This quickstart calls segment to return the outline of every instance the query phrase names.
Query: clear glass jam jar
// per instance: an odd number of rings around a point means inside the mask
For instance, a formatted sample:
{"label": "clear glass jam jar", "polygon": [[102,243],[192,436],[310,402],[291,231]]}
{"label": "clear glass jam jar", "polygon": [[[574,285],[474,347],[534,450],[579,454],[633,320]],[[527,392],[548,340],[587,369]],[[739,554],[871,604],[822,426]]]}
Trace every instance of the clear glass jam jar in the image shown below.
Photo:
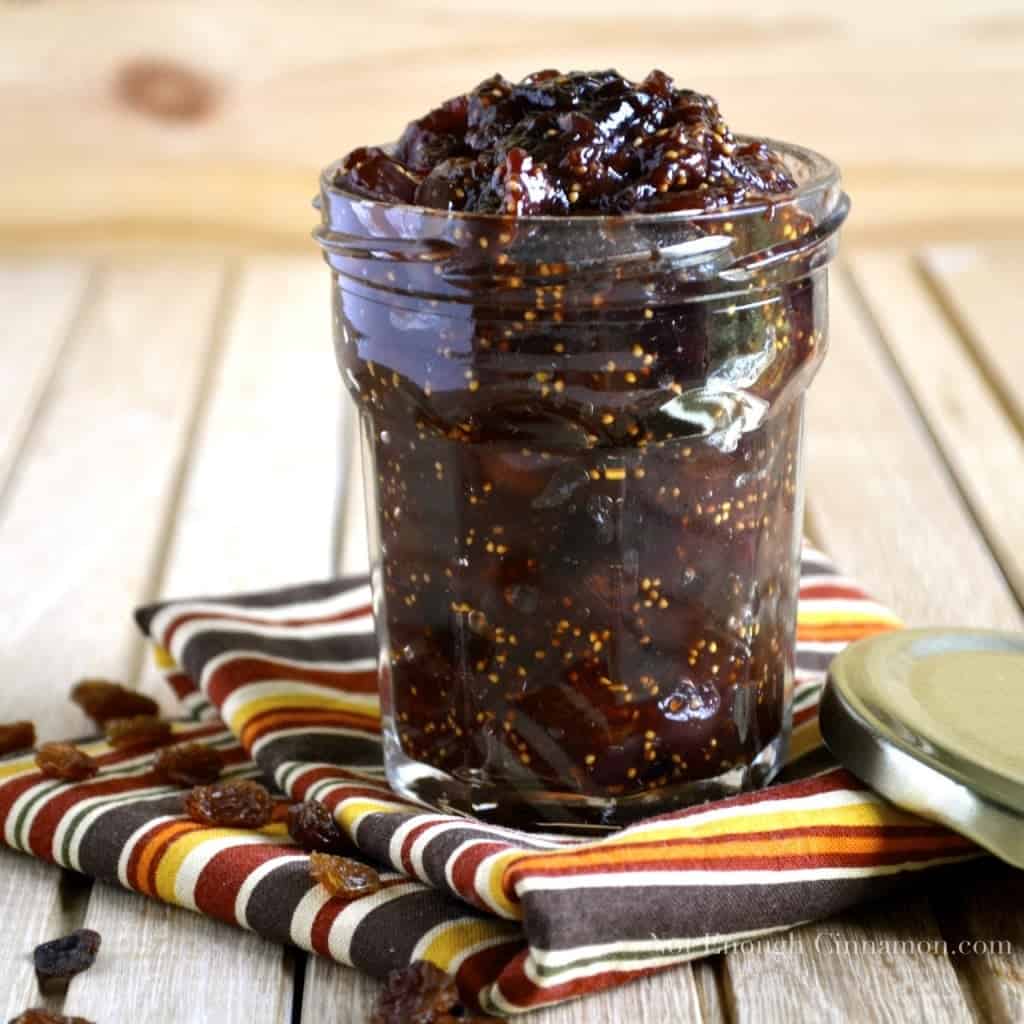
{"label": "clear glass jam jar", "polygon": [[319,240],[331,269],[337,360],[361,420],[388,781],[399,793],[445,810],[524,827],[598,829],[766,783],[782,764],[790,723],[802,508],[801,442],[805,391],[821,362],[827,342],[827,270],[848,205],[834,164],[804,148],[773,142],[799,187],[774,199],[726,210],[612,216],[526,217],[450,212],[363,198],[334,186],[336,164],[321,175]]}

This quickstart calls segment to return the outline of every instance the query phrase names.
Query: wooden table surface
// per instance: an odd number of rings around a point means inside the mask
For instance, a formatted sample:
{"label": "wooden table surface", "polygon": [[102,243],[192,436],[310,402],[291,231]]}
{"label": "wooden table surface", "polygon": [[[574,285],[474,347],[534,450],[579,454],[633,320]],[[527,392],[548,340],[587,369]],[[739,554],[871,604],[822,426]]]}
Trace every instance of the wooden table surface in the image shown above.
{"label": "wooden table surface", "polygon": [[[86,724],[65,694],[75,677],[92,672],[130,681],[173,707],[129,617],[134,605],[155,596],[262,587],[366,566],[361,490],[347,400],[343,405],[330,343],[327,273],[314,256],[260,255],[227,261],[201,252],[112,257],[12,258],[1,263],[0,552],[3,719],[32,717],[46,739],[82,733]],[[832,348],[811,393],[807,457],[809,532],[839,563],[912,623],[1021,627],[1024,590],[1024,402],[1016,382],[1024,378],[1024,244],[978,243],[899,250],[851,249],[833,271]],[[1024,876],[987,862],[949,883],[799,930],[789,949],[746,948],[533,1016],[535,1022],[730,1021],[1019,1021],[1024,1018]],[[98,966],[72,983],[63,1008],[101,1024],[127,1020],[314,1024],[364,1019],[376,984],[346,969],[281,948],[242,931],[35,863],[23,854],[0,849],[0,1021],[39,1000],[27,955],[38,942],[85,923],[106,936]],[[847,940],[912,940],[906,950],[836,952]],[[964,940],[1012,945],[945,954],[934,943]]]}
{"label": "wooden table surface", "polygon": [[[832,350],[811,392],[806,461],[809,535],[911,623],[1022,628],[1024,554],[1024,13],[1018,0],[823,3],[819,0],[721,0],[702,14],[673,0],[650,0],[635,10],[619,0],[591,0],[584,9],[523,0],[477,17],[445,0],[231,2],[227,0],[47,0],[0,4],[0,720],[32,717],[45,739],[82,733],[85,723],[65,692],[84,673],[121,678],[172,705],[129,616],[134,605],[157,596],[263,587],[365,565],[361,483],[330,345],[327,277],[308,240],[317,168],[355,144],[385,139],[428,104],[498,69],[513,77],[541,66],[616,66],[636,76],[657,65],[718,96],[734,127],[802,141],[839,161],[855,206],[833,276]],[[536,1023],[1024,1021],[1024,875],[986,861],[946,882],[794,932],[791,947],[747,947],[530,1017]],[[376,983],[227,926],[71,875],[0,848],[0,1021],[40,1001],[97,1022],[303,1024],[364,1020]],[[102,958],[61,997],[39,998],[28,955],[38,942],[85,923],[105,935]]]}
{"label": "wooden table surface", "polygon": [[391,140],[411,117],[497,71],[514,78],[543,67],[615,67],[638,78],[659,65],[682,84],[715,94],[734,129],[796,141],[828,154],[840,164],[857,206],[847,237],[885,242],[1024,236],[1024,7],[1019,0],[855,0],[832,4],[817,0],[718,0],[710,6],[668,0],[589,0],[584,6],[528,0],[476,9],[455,0],[376,0],[371,4],[322,0],[146,0],[143,11],[136,0],[10,0],[0,5],[0,126],[4,129],[0,229],[19,245],[78,237],[194,236],[302,245],[310,226],[309,204],[319,168],[356,145]]}

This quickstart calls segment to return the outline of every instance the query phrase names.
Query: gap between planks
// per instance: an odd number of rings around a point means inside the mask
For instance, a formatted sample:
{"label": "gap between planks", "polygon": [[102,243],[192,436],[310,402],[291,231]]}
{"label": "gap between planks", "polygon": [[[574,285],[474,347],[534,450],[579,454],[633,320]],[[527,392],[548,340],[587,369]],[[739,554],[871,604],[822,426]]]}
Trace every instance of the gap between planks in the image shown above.
{"label": "gap between planks", "polygon": [[[971,625],[1020,629],[1022,613],[997,563],[964,505],[969,488],[961,474],[963,465],[948,447],[954,439],[935,432],[919,417],[915,389],[924,392],[933,368],[921,371],[920,361],[908,362],[901,347],[917,343],[906,335],[918,324],[924,342],[937,342],[929,357],[950,369],[961,369],[920,302],[920,289],[888,266],[890,288],[883,287],[884,274],[876,268],[890,256],[859,253],[853,256],[854,273],[881,274],[860,302],[842,272],[834,276],[833,345],[820,378],[811,390],[808,465],[809,503],[820,541],[846,571],[854,572],[871,591],[914,625]],[[1013,955],[1001,958],[943,958],[940,962],[953,967],[964,994],[959,1012],[973,1016],[981,1006],[1001,1008],[1011,1020],[1022,990],[1007,979],[1024,974],[1024,951],[1019,942]],[[999,937],[998,904],[985,901],[967,873],[961,885],[927,889],[929,922],[937,920],[940,939]],[[899,1007],[906,1018],[913,1015],[905,1000],[878,1005]],[[882,910],[865,912],[868,924],[883,920]],[[915,1015],[941,1020],[933,1007]],[[908,320],[903,303],[923,318]],[[927,931],[913,933],[923,938],[934,932],[931,922]],[[928,993],[916,997],[928,1003]]]}
{"label": "gap between planks", "polygon": [[[910,552],[901,534],[907,530],[898,505],[887,498],[900,474],[909,474],[922,488],[933,491],[953,529],[971,531],[942,488],[944,476],[936,461],[929,459],[927,439],[897,387],[840,273],[832,272],[831,349],[809,393],[806,463],[808,526],[813,528],[814,540],[837,559],[839,566],[900,612],[913,615],[913,602],[905,599]],[[890,897],[883,906],[859,908],[790,932],[780,940],[760,942],[725,955],[724,997],[729,1018],[742,1022],[843,1021],[875,1020],[893,1023],[922,1019],[960,1024],[974,1019],[948,958],[927,956],[845,957],[830,952],[839,942],[858,943],[866,939],[941,941],[940,929],[925,899],[905,890]],[[935,570],[921,558],[914,586]],[[897,450],[901,462],[885,455]]]}
{"label": "gap between planks", "polygon": [[1024,320],[1024,241],[964,245],[930,246],[921,252],[917,265],[932,295],[975,359],[994,396],[1020,431],[1024,431],[1024,398],[1019,383],[1024,373],[1024,348],[1020,343],[1021,325]]}
{"label": "gap between planks", "polygon": [[[331,355],[326,276],[312,259],[252,260],[240,270],[232,308],[217,328],[222,337],[208,395],[195,428],[191,455],[184,472],[159,586],[162,595],[258,589],[330,574],[327,542],[335,515],[338,385]],[[99,975],[78,978],[67,1002],[70,1009],[93,1020],[114,1019],[127,1003],[149,1020],[173,1019],[175,1011],[200,986],[205,996],[189,1015],[194,1024],[227,1020],[281,1021],[290,1019],[304,957],[237,928],[117,890],[97,887],[86,918],[90,925],[138,943],[152,967],[132,972],[126,986],[115,992]],[[142,674],[142,688],[154,695],[166,692],[160,676],[148,668]],[[230,972],[219,968],[230,959]]]}
{"label": "gap between planks", "polygon": [[[864,577],[888,591],[897,609],[916,619],[961,621],[963,602],[947,588],[921,588],[921,581],[944,579],[943,574],[962,568],[967,550],[967,589],[981,588],[988,598],[971,605],[982,624],[1018,622],[1017,609],[1002,585],[996,565],[970,525],[941,458],[882,356],[871,324],[864,322],[845,286],[838,285],[835,335],[852,347],[832,371],[832,392],[823,392],[819,407],[827,407],[827,394],[834,400],[827,414],[833,445],[851,433],[867,438],[855,473],[845,475],[846,485],[834,490],[835,473],[819,488],[812,487],[812,505],[822,541],[840,557],[863,549],[864,494],[851,494],[850,481],[862,480],[881,498],[891,494],[893,482],[903,477],[914,482],[929,534],[894,561],[878,549],[865,566]],[[849,939],[889,937],[937,940],[949,932],[946,919],[941,933],[925,901],[913,896],[892,901],[885,911],[868,908],[793,934],[799,951],[796,968],[791,963],[783,985],[772,984],[771,960],[763,955],[739,953],[726,957],[726,1009],[705,996],[705,1010],[743,1020],[793,1020],[812,1008],[829,1019],[855,1019],[858,1005],[867,1012],[892,1006],[894,1021],[903,1013],[921,1012],[936,1020],[969,1020],[979,1008],[1011,1019],[1020,999],[1019,986],[1006,982],[1006,964],[989,958],[970,959],[960,973],[970,998],[964,999],[948,960],[924,957],[899,959],[888,964],[858,964],[859,971],[813,952],[821,936]],[[303,1020],[316,1021],[318,1012],[368,1001],[377,987],[370,980],[348,974],[349,985],[338,986],[337,969],[320,961],[309,962]],[[610,1005],[601,1008],[593,999],[545,1011],[534,1019],[568,1020],[618,1020],[638,986],[604,994]],[[354,571],[365,569],[365,529],[354,485],[349,494],[343,568]],[[960,902],[962,922],[981,938],[992,917],[983,900],[969,894]],[[872,507],[888,509],[882,526],[900,541],[906,536],[906,492],[898,492],[903,501],[875,503]],[[694,1019],[701,1013],[699,1001],[687,997],[685,1007],[661,1005],[660,1019]],[[877,400],[852,418],[844,411],[862,395],[874,392]],[[903,459],[878,462],[878,456],[892,443],[894,433]],[[650,991],[635,1009],[648,1014],[659,998]],[[924,568],[910,598],[904,580],[918,568]],[[678,970],[647,981],[654,988],[662,981],[682,981]],[[707,966],[701,965],[702,993],[709,992]],[[933,545],[944,544],[946,557],[936,561]],[[353,458],[351,480],[359,480],[359,460]],[[946,598],[941,608],[934,601],[939,592]],[[782,999],[772,1008],[770,997],[773,992]],[[951,536],[964,543],[949,544]]]}
{"label": "gap between planks", "polygon": [[[849,268],[865,309],[901,377],[905,387],[960,490],[963,497],[1020,602],[1024,597],[1024,521],[1015,512],[1024,507],[1024,440],[984,370],[976,361],[964,322],[947,317],[947,305],[937,302],[933,282],[921,274],[921,264],[911,252],[859,252]],[[979,342],[1000,355],[1014,335],[1006,302],[989,311],[987,300],[984,305],[990,319],[1001,316],[1005,321],[996,337],[981,333]]]}
{"label": "gap between planks", "polygon": [[7,341],[0,354],[0,394],[5,395],[0,411],[0,511],[35,418],[43,407],[63,351],[96,294],[97,272],[77,263],[16,263],[6,260],[0,267],[0,297],[4,311],[3,334]]}
{"label": "gap between planks", "polygon": [[[935,448],[908,408],[907,396],[877,353],[878,340],[862,322],[848,333],[840,324],[857,323],[858,316],[840,311],[844,300],[839,296],[834,321],[834,346],[840,345],[840,334],[858,350],[852,358],[843,358],[842,373],[854,367],[852,378],[823,392],[822,400],[815,405],[815,393],[825,388],[825,375],[838,356],[835,346],[820,381],[812,392],[811,452],[817,437],[847,456],[824,475],[824,486],[811,488],[812,519],[818,524],[819,540],[825,543],[847,569],[857,560],[866,584],[880,594],[885,591],[898,609],[916,621],[961,618],[966,610],[987,625],[1017,608],[1004,602],[1006,595],[992,561],[964,520],[962,506]],[[866,503],[855,483],[865,483],[870,496],[885,497],[901,472],[912,473],[922,484],[925,517],[914,522],[927,536],[912,542],[912,550],[890,561],[891,550],[883,544],[877,551],[864,543],[864,509],[882,510],[881,523],[868,524],[909,534],[899,512],[908,512],[907,492],[897,487],[893,502]],[[942,587],[922,587],[922,581],[943,581],[942,571],[950,568],[955,557],[957,569],[970,578],[970,587],[983,598],[979,604],[963,605],[957,594],[945,595]],[[864,450],[858,459],[844,447],[841,435],[863,425]],[[1005,1011],[1009,997],[1020,989],[1009,984],[1001,1002],[998,988],[982,1005]],[[881,458],[880,470],[875,464],[895,438],[901,451],[908,450],[913,457],[905,460]],[[958,526],[952,537],[936,538],[950,509],[955,512]],[[985,921],[986,910],[984,902],[966,914],[975,930]],[[736,955],[728,958],[732,986],[743,980]],[[906,589],[904,572],[925,566],[912,589]],[[988,993],[990,979],[981,968],[981,982],[971,981],[972,990]],[[959,544],[950,541],[965,539],[968,572],[964,570]],[[934,562],[938,539],[947,547],[946,557]],[[939,512],[939,523],[933,526],[929,517],[933,508]],[[883,399],[870,398],[872,388],[880,387]],[[878,411],[896,414],[890,419],[873,417]],[[824,463],[812,455],[809,470]],[[971,961],[968,971],[978,973],[979,961]],[[732,1009],[741,1013],[745,1006],[740,998]],[[125,895],[136,910],[141,900]],[[920,512],[921,501],[911,501],[910,507]],[[333,984],[338,985],[337,970],[331,967]],[[873,540],[884,536],[880,529],[868,537]],[[829,408],[825,395],[840,402]],[[861,410],[855,414],[848,408],[853,401]],[[938,505],[933,507],[928,497],[938,495]],[[167,910],[168,914],[181,918],[181,911]],[[830,489],[837,480],[844,481],[834,492]],[[878,309],[874,310],[878,323],[884,323]],[[995,961],[990,970],[1006,966]],[[574,1005],[585,1008],[590,1001]],[[827,427],[818,425],[823,417]]]}
{"label": "gap between planks", "polygon": [[[57,357],[23,443],[0,518],[0,575],[7,588],[2,625],[5,641],[0,657],[0,674],[21,684],[5,697],[5,715],[32,718],[43,738],[80,735],[91,728],[66,696],[71,680],[90,670],[124,679],[130,671],[141,643],[130,619],[131,605],[145,593],[150,554],[159,543],[157,522],[171,489],[175,458],[186,434],[209,339],[186,328],[215,307],[221,280],[219,264],[202,261],[183,267],[163,261],[130,267],[111,267],[98,274],[77,316],[51,321],[67,330],[67,338],[50,342]],[[89,885],[54,869],[5,849],[3,881],[17,896],[4,902],[3,944],[18,966],[0,1001],[11,1016],[39,1000],[27,956],[35,942],[81,923]],[[6,296],[5,311],[34,298],[22,292]],[[0,362],[10,367],[11,351],[5,347]],[[23,363],[28,391],[34,370]],[[59,305],[61,294],[36,297]],[[46,266],[35,268],[45,278]]]}
{"label": "gap between planks", "polygon": [[[976,622],[974,602],[963,606],[944,600],[941,586],[926,599],[940,608],[938,622],[953,625],[969,619],[976,625],[1020,629],[1022,588],[1020,509],[1024,458],[1019,422],[1004,394],[1012,360],[1019,359],[1019,313],[1024,307],[1018,283],[1007,270],[1024,269],[1024,245],[997,244],[947,248],[921,253],[857,253],[851,270],[861,289],[865,315],[871,319],[878,339],[886,346],[894,372],[929,429],[934,446],[944,460],[951,481],[985,537],[994,557],[991,572],[968,565],[968,578],[1002,592],[1001,606]],[[983,1019],[1009,1022],[1024,1019],[1024,920],[1005,908],[1019,905],[1024,889],[1020,873],[986,860],[965,876],[968,882],[931,901],[944,937],[953,948],[961,941],[1009,940],[1014,951],[953,957],[964,990]],[[946,545],[946,573],[956,574],[960,551],[953,536]]]}

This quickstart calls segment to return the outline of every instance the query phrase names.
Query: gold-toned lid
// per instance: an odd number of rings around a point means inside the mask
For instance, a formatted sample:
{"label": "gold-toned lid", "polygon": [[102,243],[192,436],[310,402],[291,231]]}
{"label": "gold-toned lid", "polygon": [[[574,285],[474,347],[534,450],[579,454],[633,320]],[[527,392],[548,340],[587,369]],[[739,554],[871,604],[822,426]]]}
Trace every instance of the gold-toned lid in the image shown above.
{"label": "gold-toned lid", "polygon": [[820,709],[822,735],[830,750],[851,771],[896,804],[955,829],[1015,866],[1024,868],[1024,635],[991,631],[930,629],[895,631],[850,645],[833,661]]}

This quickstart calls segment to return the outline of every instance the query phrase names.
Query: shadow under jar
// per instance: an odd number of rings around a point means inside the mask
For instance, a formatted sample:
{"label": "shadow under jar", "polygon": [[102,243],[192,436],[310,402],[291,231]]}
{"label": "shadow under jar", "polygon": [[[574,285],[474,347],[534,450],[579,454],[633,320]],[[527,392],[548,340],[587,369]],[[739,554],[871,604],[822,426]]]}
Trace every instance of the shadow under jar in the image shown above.
{"label": "shadow under jar", "polygon": [[361,419],[387,772],[396,791],[442,809],[520,827],[593,830],[766,783],[781,765],[789,732],[802,518],[801,447],[804,395],[826,348],[827,266],[848,205],[832,163],[802,148],[773,142],[799,187],[770,202],[711,213],[518,218],[442,211],[361,198],[333,186],[335,164],[322,175],[319,238],[332,271],[336,357]]}

